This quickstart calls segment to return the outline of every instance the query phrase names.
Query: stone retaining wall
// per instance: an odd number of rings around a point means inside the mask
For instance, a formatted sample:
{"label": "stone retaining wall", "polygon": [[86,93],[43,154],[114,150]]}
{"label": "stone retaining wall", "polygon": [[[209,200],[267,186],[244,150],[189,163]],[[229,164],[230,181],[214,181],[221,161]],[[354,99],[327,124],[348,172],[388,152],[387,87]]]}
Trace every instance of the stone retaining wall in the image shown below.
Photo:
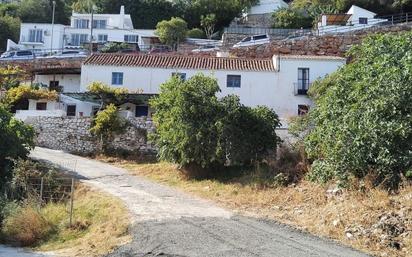
{"label": "stone retaining wall", "polygon": [[[95,153],[100,149],[99,140],[92,135],[89,131],[92,122],[92,118],[80,118],[58,117],[37,117],[26,120],[27,123],[33,126],[36,132],[36,144],[43,147],[75,153],[84,154],[91,154]],[[127,128],[125,133],[116,136],[114,140],[109,146],[115,150],[122,151],[138,152],[142,154],[153,154],[156,150],[147,139],[147,133],[154,130],[154,124],[150,119],[142,118],[133,118],[128,120],[130,124]]]}
{"label": "stone retaining wall", "polygon": [[[331,35],[317,36],[306,36],[294,39],[280,40],[273,39],[270,44],[261,45],[259,46],[235,48],[230,49],[230,56],[253,58],[270,58],[276,54],[309,55],[344,56],[347,50],[353,45],[359,44],[365,36],[378,33],[399,33],[412,30],[412,23],[404,23],[389,26],[375,27],[367,29],[356,31],[349,33],[344,33]],[[224,37],[226,41],[234,40],[230,38],[237,40],[246,35],[241,35],[225,35]]]}

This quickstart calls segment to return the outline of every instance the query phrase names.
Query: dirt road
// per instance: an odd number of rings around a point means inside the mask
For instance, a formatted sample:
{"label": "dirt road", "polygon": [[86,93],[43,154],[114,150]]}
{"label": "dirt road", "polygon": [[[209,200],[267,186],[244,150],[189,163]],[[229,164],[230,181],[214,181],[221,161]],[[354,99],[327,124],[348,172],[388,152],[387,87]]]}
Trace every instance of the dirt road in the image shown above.
{"label": "dirt road", "polygon": [[117,257],[124,256],[176,256],[199,257],[231,257],[235,256],[300,257],[312,256],[323,257],[364,257],[368,255],[356,251],[339,245],[333,242],[294,230],[289,227],[269,221],[238,216],[229,211],[216,206],[211,202],[194,197],[168,187],[147,180],[141,177],[128,175],[127,171],[107,164],[58,151],[41,148],[36,148],[32,153],[32,158],[51,162],[64,168],[75,170],[76,175],[85,182],[116,196],[125,202],[133,218],[132,232],[134,240],[129,244],[121,247],[109,256]]}

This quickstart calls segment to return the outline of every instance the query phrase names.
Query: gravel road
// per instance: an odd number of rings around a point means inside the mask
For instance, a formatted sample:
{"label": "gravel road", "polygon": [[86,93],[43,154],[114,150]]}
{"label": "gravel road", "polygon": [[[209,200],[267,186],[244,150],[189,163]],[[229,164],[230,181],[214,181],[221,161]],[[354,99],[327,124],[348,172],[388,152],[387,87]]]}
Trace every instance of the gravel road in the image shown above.
{"label": "gravel road", "polygon": [[113,257],[167,256],[182,257],[231,257],[235,256],[290,257],[366,257],[367,255],[337,244],[331,241],[319,238],[271,221],[261,220],[235,215],[231,212],[216,206],[212,202],[194,197],[174,189],[147,180],[141,177],[128,175],[127,171],[107,164],[58,151],[42,148],[36,148],[31,154],[32,158],[50,162],[69,170],[75,170],[75,174],[84,182],[103,190],[123,200],[127,206],[132,216],[132,229],[133,239],[131,243],[121,247],[108,256]]}

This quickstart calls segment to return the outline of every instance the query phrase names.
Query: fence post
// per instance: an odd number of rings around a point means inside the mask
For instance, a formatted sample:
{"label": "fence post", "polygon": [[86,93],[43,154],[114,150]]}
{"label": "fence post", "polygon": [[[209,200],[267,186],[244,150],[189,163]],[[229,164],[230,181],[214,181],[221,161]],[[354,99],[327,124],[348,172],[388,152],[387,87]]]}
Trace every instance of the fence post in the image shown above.
{"label": "fence post", "polygon": [[71,181],[71,185],[70,202],[70,222],[69,220],[70,227],[72,226],[73,216],[73,209],[74,187],[74,178],[72,178]]}
{"label": "fence post", "polygon": [[44,183],[44,179],[42,176],[41,180],[40,189],[40,206],[42,205],[43,197]]}

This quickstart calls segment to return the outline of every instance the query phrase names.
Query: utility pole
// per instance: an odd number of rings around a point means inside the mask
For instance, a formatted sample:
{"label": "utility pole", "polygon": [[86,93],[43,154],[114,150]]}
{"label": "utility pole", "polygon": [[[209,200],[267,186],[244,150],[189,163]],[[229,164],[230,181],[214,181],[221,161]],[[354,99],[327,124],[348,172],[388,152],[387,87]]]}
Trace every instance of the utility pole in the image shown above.
{"label": "utility pole", "polygon": [[55,13],[56,1],[53,1],[52,4],[53,4],[52,15],[52,20],[51,37],[51,47],[50,52],[52,55],[53,50],[53,46],[54,34],[54,29],[55,17]]}
{"label": "utility pole", "polygon": [[92,54],[93,50],[93,29],[94,13],[94,4],[92,4],[91,9],[91,16],[90,33],[90,42],[89,47],[90,55]]}

